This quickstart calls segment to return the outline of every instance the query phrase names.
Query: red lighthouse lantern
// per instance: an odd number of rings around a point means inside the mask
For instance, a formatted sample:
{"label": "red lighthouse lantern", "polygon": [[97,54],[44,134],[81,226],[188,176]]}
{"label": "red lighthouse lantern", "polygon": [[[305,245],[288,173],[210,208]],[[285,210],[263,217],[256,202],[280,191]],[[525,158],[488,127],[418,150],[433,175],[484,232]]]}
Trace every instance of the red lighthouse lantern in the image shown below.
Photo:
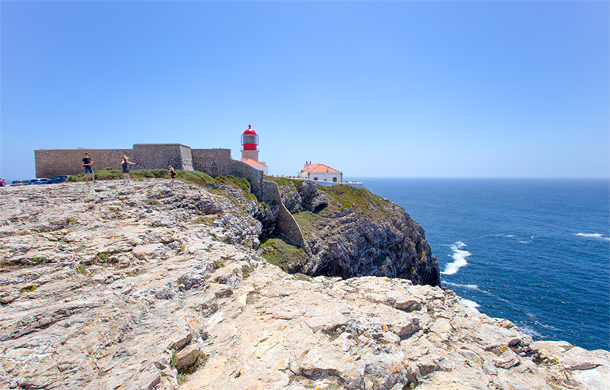
{"label": "red lighthouse lantern", "polygon": [[242,142],[243,150],[256,150],[258,145],[258,136],[255,131],[251,129],[251,125],[249,125],[248,129],[246,129],[242,135]]}
{"label": "red lighthouse lantern", "polygon": [[248,129],[245,130],[241,137],[242,149],[242,159],[251,159],[258,162],[258,152],[257,148],[258,144],[258,136],[255,131],[251,129],[251,125],[249,125]]}

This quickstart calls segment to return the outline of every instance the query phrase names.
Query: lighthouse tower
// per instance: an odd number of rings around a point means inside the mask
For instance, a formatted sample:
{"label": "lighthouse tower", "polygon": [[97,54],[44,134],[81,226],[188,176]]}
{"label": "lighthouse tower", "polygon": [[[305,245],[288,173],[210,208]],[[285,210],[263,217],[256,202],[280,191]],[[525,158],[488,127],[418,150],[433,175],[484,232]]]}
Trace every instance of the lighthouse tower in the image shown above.
{"label": "lighthouse tower", "polygon": [[251,125],[247,128],[242,135],[241,139],[243,148],[241,152],[242,154],[242,160],[246,159],[250,159],[258,162],[258,154],[259,152],[257,148],[258,144],[258,136],[255,131],[251,129]]}
{"label": "lighthouse tower", "polygon": [[241,161],[245,163],[258,170],[262,171],[264,175],[268,175],[268,168],[265,162],[258,161],[258,154],[259,152],[257,148],[258,144],[258,136],[255,131],[251,129],[251,125],[247,128],[242,135],[241,141],[243,147],[241,151],[242,155]]}

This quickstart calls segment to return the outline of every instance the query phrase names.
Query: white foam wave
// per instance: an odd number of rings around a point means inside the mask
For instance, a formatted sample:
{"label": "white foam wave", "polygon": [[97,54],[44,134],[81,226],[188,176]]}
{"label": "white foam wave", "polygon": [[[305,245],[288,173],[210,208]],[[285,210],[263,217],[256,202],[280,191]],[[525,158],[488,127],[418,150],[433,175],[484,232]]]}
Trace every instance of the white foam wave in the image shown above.
{"label": "white foam wave", "polygon": [[527,325],[518,326],[520,327],[518,328],[525,334],[535,338],[538,337],[542,337],[542,334],[531,327]]}
{"label": "white foam wave", "polygon": [[561,330],[553,326],[544,324],[537,321],[535,321],[535,324],[546,329],[549,329],[553,331],[559,331]]}
{"label": "white foam wave", "polygon": [[466,258],[471,255],[471,253],[461,249],[467,246],[461,240],[449,246],[454,252],[451,256],[455,261],[446,265],[445,271],[441,272],[441,274],[448,275],[452,275],[456,273],[460,268],[465,266],[468,264]]}
{"label": "white foam wave", "polygon": [[461,301],[462,305],[469,309],[473,310],[477,312],[478,312],[478,309],[476,308],[480,307],[480,305],[474,301],[463,298],[461,298]]}
{"label": "white foam wave", "polygon": [[474,290],[479,290],[478,287],[478,285],[470,284],[460,284],[448,282],[443,282],[444,285],[454,287],[467,289]]}
{"label": "white foam wave", "polygon": [[514,235],[507,235],[505,237],[511,238],[516,236]]}
{"label": "white foam wave", "polygon": [[576,236],[578,236],[586,238],[597,238],[605,240],[610,240],[610,237],[603,237],[603,235],[599,233],[577,233]]}

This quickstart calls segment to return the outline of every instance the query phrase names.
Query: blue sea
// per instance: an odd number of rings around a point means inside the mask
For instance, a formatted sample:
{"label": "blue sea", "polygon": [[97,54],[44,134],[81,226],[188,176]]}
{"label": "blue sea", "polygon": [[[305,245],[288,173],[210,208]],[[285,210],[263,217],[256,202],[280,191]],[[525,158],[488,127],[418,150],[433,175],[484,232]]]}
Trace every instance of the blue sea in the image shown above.
{"label": "blue sea", "polygon": [[427,238],[440,266],[443,286],[454,290],[466,304],[492,317],[507,318],[535,339],[563,340],[587,349],[610,349],[610,182],[606,179],[437,179],[359,178],[369,190],[400,205],[425,229]]}

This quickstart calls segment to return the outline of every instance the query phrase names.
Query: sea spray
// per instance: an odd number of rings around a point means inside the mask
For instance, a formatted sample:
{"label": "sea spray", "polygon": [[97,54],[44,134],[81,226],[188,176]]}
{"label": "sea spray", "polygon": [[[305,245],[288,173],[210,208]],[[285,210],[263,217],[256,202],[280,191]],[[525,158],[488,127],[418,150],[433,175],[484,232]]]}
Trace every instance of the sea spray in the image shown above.
{"label": "sea spray", "polygon": [[455,261],[446,265],[445,271],[441,272],[441,274],[448,275],[452,275],[458,272],[458,270],[468,264],[466,258],[472,255],[471,253],[461,249],[467,246],[467,245],[460,241],[459,241],[449,246],[453,250],[453,254],[451,256]]}

